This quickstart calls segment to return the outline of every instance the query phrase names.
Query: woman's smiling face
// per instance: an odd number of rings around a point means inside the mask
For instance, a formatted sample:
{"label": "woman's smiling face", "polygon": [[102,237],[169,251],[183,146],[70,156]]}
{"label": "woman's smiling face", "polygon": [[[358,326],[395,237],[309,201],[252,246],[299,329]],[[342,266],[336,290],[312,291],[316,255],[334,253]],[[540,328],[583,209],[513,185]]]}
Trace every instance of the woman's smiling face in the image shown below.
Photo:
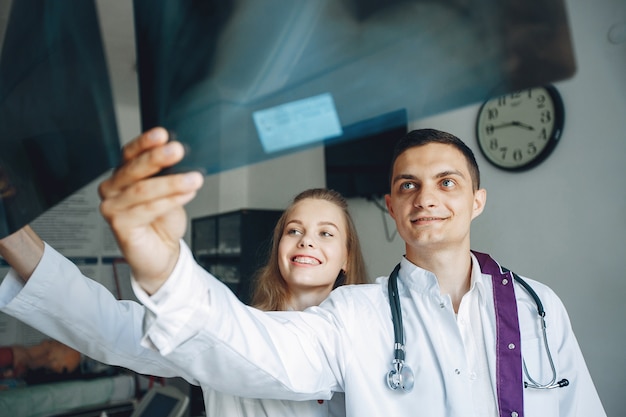
{"label": "woman's smiling face", "polygon": [[278,249],[280,272],[292,293],[304,291],[313,291],[330,293],[337,277],[342,269],[345,269],[348,257],[347,242],[347,225],[342,210],[334,204],[325,200],[308,198],[297,203],[288,215]]}

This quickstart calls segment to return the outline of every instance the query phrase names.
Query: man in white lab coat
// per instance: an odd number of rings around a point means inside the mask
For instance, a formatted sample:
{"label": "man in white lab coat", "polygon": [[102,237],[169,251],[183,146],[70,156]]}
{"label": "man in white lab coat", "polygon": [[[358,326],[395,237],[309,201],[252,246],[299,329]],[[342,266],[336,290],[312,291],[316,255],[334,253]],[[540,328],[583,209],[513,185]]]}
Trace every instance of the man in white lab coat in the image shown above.
{"label": "man in white lab coat", "polygon": [[[345,392],[347,415],[466,416],[555,416],[584,417],[605,415],[561,301],[547,286],[526,278],[545,309],[547,350],[544,343],[538,306],[531,294],[488,255],[470,251],[470,224],[484,209],[487,191],[480,188],[479,172],[471,150],[451,134],[427,129],[409,132],[396,147],[387,206],[406,245],[406,254],[400,258],[397,287],[405,348],[395,343],[387,276],[379,278],[376,284],[338,288],[323,304],[303,312],[262,312],[242,305],[230,291],[196,263],[182,239],[186,224],[183,205],[192,199],[203,180],[198,173],[153,177],[157,171],[182,159],[182,147],[177,142],[166,144],[167,136],[161,128],[146,133],[125,147],[123,166],[101,185],[102,209],[133,272],[135,292],[146,308],[143,320],[143,346],[159,351],[166,362],[190,380],[226,393],[261,398],[309,399],[330,397],[336,390]],[[27,317],[26,287],[0,293],[0,306],[13,315]],[[19,273],[32,274],[34,265],[17,261],[5,247],[4,253]],[[397,381],[398,361],[405,365],[404,380]],[[549,385],[553,388],[539,389],[532,385]],[[41,273],[39,265],[33,275]]]}

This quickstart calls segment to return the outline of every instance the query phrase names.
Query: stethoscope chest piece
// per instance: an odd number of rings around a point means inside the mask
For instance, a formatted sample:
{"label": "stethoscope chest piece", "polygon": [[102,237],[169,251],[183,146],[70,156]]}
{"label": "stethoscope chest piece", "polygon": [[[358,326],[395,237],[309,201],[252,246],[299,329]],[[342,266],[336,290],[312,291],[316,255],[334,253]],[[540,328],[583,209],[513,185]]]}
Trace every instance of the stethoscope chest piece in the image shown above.
{"label": "stethoscope chest piece", "polygon": [[406,392],[411,392],[414,386],[414,374],[411,368],[402,361],[394,360],[394,366],[392,370],[387,374],[387,384],[390,389],[395,390],[399,388]]}

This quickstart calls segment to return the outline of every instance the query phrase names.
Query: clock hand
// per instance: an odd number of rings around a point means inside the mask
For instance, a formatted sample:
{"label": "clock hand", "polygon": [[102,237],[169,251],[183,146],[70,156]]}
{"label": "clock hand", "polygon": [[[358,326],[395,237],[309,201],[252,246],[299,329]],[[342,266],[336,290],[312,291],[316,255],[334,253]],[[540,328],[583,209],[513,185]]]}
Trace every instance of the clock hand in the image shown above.
{"label": "clock hand", "polygon": [[514,122],[506,122],[508,123],[503,123],[499,125],[493,127],[494,130],[506,127],[508,127],[514,124]]}
{"label": "clock hand", "polygon": [[518,121],[513,121],[504,123],[501,124],[493,127],[494,130],[501,128],[512,126],[515,126],[520,127],[527,130],[534,130],[534,127],[523,123]]}
{"label": "clock hand", "polygon": [[523,123],[518,121],[513,121],[509,124],[515,126],[517,126],[523,128],[527,130],[534,130],[534,127]]}

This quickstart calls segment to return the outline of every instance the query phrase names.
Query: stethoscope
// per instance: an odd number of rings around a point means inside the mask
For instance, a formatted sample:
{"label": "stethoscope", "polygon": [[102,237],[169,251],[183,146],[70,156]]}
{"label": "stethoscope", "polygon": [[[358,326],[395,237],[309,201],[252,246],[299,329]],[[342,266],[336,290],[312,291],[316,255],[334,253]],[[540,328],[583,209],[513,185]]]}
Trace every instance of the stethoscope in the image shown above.
{"label": "stethoscope", "polygon": [[[390,389],[395,390],[399,388],[406,392],[410,392],[413,388],[414,384],[414,374],[412,370],[405,362],[405,350],[400,298],[398,291],[397,280],[400,264],[397,264],[389,277],[388,284],[389,301],[392,315],[392,320],[394,328],[394,359],[392,363],[393,367],[391,371],[387,374],[387,384]],[[540,318],[544,345],[548,360],[551,368],[552,378],[548,383],[543,384],[536,381],[530,376],[524,359],[523,362],[523,371],[528,381],[524,381],[524,388],[545,389],[550,389],[568,386],[569,382],[566,378],[556,382],[557,374],[549,346],[546,333],[545,312],[540,298],[528,283],[516,274],[512,273],[514,278],[528,293],[533,299],[537,307],[538,314]],[[503,268],[505,272],[509,271]]]}

